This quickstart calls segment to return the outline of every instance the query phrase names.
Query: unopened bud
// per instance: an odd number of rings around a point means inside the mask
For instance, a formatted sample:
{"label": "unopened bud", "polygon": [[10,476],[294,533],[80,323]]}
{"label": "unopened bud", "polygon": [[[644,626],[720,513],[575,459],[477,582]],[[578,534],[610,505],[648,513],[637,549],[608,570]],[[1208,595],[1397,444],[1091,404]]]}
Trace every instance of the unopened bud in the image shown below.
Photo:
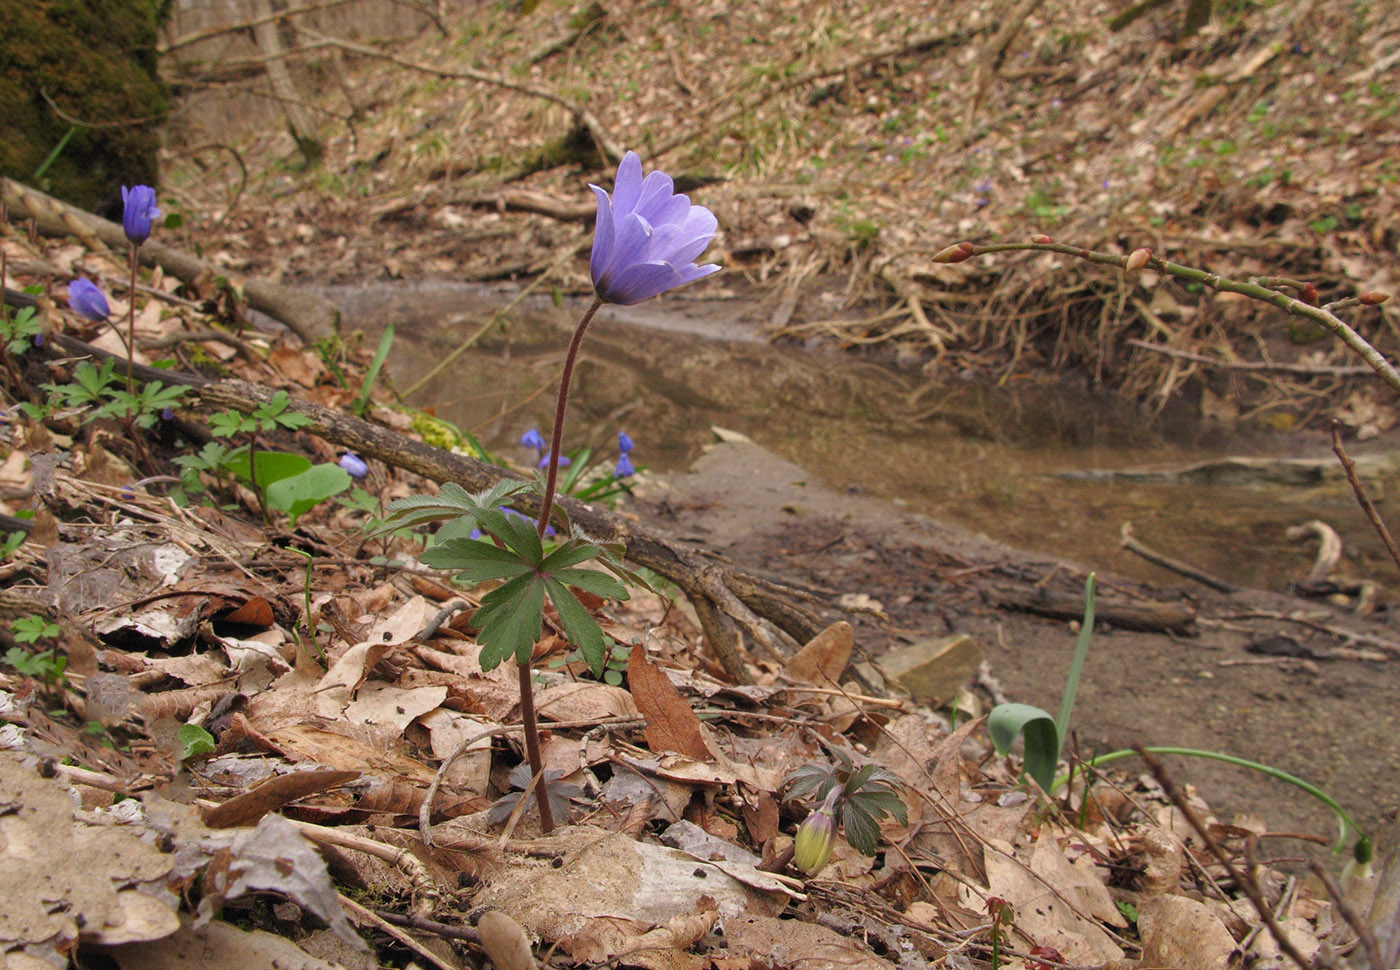
{"label": "unopened bud", "polygon": [[1311,282],[1307,282],[1300,291],[1300,300],[1306,304],[1312,306],[1316,306],[1318,299],[1318,292],[1316,286]]}
{"label": "unopened bud", "polygon": [[1032,242],[1038,244],[1048,244],[1053,243],[1053,239],[1050,235],[1040,234],[1032,237]]}
{"label": "unopened bud", "polygon": [[1358,299],[1361,305],[1370,306],[1380,305],[1389,299],[1389,294],[1376,291],[1372,291],[1361,294]]}
{"label": "unopened bud", "polygon": [[1124,272],[1135,272],[1146,266],[1152,255],[1152,250],[1148,248],[1137,248],[1130,253],[1126,260],[1124,267]]}
{"label": "unopened bud", "polygon": [[793,862],[795,866],[810,875],[816,875],[828,863],[833,847],[836,833],[835,804],[842,791],[841,786],[835,786],[828,794],[821,806],[811,812],[798,828],[795,838]]}
{"label": "unopened bud", "polygon": [[933,258],[934,263],[955,263],[964,261],[974,254],[975,248],[971,242],[963,241],[940,250]]}

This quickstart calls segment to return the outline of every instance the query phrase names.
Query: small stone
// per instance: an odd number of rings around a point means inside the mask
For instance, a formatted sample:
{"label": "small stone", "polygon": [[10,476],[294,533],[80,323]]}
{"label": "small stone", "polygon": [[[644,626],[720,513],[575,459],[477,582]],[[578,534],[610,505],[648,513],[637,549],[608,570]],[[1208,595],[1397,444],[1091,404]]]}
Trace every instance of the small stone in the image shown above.
{"label": "small stone", "polygon": [[879,663],[888,676],[898,681],[916,701],[934,706],[940,706],[955,697],[961,687],[974,677],[983,658],[981,647],[973,638],[965,634],[957,634],[943,638],[921,641],[885,654]]}

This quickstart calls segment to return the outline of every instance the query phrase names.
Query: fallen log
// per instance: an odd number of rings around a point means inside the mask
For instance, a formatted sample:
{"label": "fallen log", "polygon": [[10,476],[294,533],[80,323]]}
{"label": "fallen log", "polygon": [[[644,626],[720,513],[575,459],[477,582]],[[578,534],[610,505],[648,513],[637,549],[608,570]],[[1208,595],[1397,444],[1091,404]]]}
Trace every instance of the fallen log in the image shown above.
{"label": "fallen log", "polygon": [[[210,264],[187,252],[152,239],[141,245],[140,256],[143,263],[160,266],[166,272],[186,282],[221,276],[242,292],[248,306],[284,324],[307,344],[337,332],[340,322],[340,312],[332,302],[305,290],[253,278],[243,278]],[[105,248],[124,253],[129,245],[121,225],[99,217],[11,179],[0,177],[0,201],[11,209],[11,217],[22,212],[33,218],[39,231],[49,235],[73,235],[90,248],[99,251]]]}

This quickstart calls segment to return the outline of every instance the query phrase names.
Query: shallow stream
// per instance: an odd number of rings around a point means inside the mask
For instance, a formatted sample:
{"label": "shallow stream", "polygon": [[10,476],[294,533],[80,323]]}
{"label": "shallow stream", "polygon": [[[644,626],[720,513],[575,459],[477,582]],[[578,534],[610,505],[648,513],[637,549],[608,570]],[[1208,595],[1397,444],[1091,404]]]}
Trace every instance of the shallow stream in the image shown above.
{"label": "shallow stream", "polygon": [[[799,465],[827,485],[888,499],[912,511],[969,527],[1016,546],[1063,556],[1084,566],[1159,583],[1183,580],[1120,548],[1120,528],[1129,521],[1140,543],[1239,585],[1280,590],[1308,574],[1316,542],[1288,540],[1286,529],[1319,518],[1341,534],[1345,552],[1337,575],[1388,582],[1393,568],[1319,438],[1246,432],[1204,421],[1184,404],[1155,417],[1106,394],[1092,395],[1071,381],[1018,376],[998,384],[894,366],[826,348],[792,349],[770,346],[755,337],[766,309],[733,301],[662,300],[635,307],[605,307],[590,330],[576,374],[565,449],[591,445],[611,467],[618,429],[635,439],[634,462],[660,473],[687,468],[713,438],[712,426],[733,429]],[[396,387],[407,390],[478,330],[477,342],[406,399],[473,434],[487,447],[521,463],[532,457],[517,441],[528,427],[548,431],[563,350],[584,303],[528,297],[502,322],[493,318],[515,295],[507,289],[439,282],[321,289],[343,309],[347,331],[364,329],[372,342],[389,321],[397,326],[389,367]],[[1161,481],[1101,474],[1102,470],[1173,469],[1240,454],[1275,459],[1315,458],[1331,479],[1327,483],[1240,485],[1239,476],[1194,475]],[[1400,475],[1368,480],[1378,498],[1400,486]]]}

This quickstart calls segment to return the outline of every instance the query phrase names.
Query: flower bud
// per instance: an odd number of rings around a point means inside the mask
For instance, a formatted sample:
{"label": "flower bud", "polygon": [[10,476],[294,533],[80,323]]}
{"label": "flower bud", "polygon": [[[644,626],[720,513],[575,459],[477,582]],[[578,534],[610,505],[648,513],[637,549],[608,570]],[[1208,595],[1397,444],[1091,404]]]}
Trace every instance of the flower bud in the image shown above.
{"label": "flower bud", "polygon": [[841,786],[835,786],[828,794],[823,804],[810,813],[798,828],[795,838],[793,862],[795,866],[810,875],[816,875],[828,863],[833,847],[836,833],[835,804],[842,791]]}
{"label": "flower bud", "polygon": [[366,477],[369,470],[366,462],[353,451],[347,451],[340,459],[337,464],[354,478],[361,479]]}
{"label": "flower bud", "polygon": [[1308,282],[1301,288],[1299,299],[1304,303],[1310,306],[1316,306],[1318,301],[1318,292],[1316,287],[1312,282]]}
{"label": "flower bud", "polygon": [[1054,239],[1050,236],[1045,234],[1040,234],[1032,237],[1032,242],[1038,244],[1048,244],[1053,243]]}
{"label": "flower bud", "polygon": [[1126,260],[1124,267],[1124,271],[1129,273],[1138,271],[1147,265],[1152,255],[1152,250],[1148,248],[1137,248],[1130,253]]}
{"label": "flower bud", "polygon": [[975,248],[971,242],[963,241],[940,250],[933,258],[934,263],[955,263],[964,261],[974,254]]}
{"label": "flower bud", "polygon": [[1368,306],[1375,306],[1384,303],[1389,297],[1388,293],[1373,291],[1361,294],[1358,299],[1361,305]]}

